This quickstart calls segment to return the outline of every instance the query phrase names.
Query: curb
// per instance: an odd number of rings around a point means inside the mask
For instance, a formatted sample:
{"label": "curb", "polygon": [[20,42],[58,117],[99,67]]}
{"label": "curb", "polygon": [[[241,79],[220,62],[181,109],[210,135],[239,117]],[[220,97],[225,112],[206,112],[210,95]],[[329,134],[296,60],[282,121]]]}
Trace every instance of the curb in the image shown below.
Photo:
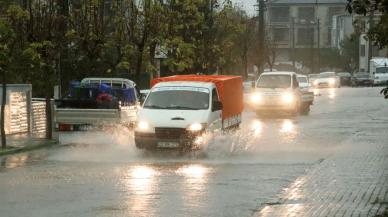
{"label": "curb", "polygon": [[24,147],[11,149],[12,150],[1,151],[1,148],[0,151],[0,156],[4,156],[14,154],[30,151],[44,148],[53,146],[59,144],[59,142],[55,140],[50,140],[43,143],[35,145],[32,145],[28,146],[28,145]]}

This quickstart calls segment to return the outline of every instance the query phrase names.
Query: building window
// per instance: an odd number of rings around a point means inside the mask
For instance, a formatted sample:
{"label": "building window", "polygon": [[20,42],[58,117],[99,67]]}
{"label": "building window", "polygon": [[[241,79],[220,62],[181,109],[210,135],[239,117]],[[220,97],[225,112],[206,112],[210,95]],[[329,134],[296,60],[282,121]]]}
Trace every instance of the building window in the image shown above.
{"label": "building window", "polygon": [[289,22],[290,16],[290,14],[289,7],[271,7],[269,13],[270,11],[270,21],[273,22]]}
{"label": "building window", "polygon": [[289,29],[287,28],[277,28],[272,30],[273,34],[273,40],[276,42],[274,43],[279,42],[287,42],[289,39]]}
{"label": "building window", "polygon": [[300,45],[312,45],[312,44],[314,41],[314,28],[299,28],[297,31],[298,36],[297,39],[297,44]]}
{"label": "building window", "polygon": [[328,27],[328,32],[327,30],[328,35],[327,40],[328,38],[327,43],[329,46],[332,42],[332,28],[330,27]]}
{"label": "building window", "polygon": [[366,49],[365,46],[366,45],[360,45],[360,56],[362,57],[366,56],[365,55],[366,50],[364,49]]}
{"label": "building window", "polygon": [[[330,7],[328,10],[328,17],[331,18],[336,15],[340,15],[345,14],[345,10],[344,7]],[[328,25],[331,26],[332,24],[332,19],[328,19]]]}
{"label": "building window", "polygon": [[299,7],[298,10],[298,18],[300,23],[310,23],[315,20],[315,12],[314,7]]}

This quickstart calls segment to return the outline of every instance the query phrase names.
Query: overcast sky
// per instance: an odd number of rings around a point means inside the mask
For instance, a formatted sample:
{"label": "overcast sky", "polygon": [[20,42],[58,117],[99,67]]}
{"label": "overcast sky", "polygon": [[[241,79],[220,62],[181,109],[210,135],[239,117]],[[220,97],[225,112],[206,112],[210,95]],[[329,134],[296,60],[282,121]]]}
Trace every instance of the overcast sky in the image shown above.
{"label": "overcast sky", "polygon": [[237,4],[247,11],[248,14],[250,15],[254,15],[255,11],[254,5],[258,3],[257,2],[256,0],[233,0],[231,1],[235,3],[236,4]]}

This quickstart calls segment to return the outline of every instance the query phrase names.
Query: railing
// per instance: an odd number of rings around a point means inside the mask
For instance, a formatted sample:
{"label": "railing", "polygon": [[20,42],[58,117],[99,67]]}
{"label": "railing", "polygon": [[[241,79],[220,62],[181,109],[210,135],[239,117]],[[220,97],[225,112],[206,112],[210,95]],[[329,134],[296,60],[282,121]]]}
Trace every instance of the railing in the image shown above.
{"label": "railing", "polygon": [[38,98],[34,98],[32,99],[31,108],[31,115],[32,133],[44,133],[46,130],[46,114],[45,103],[45,99]]}

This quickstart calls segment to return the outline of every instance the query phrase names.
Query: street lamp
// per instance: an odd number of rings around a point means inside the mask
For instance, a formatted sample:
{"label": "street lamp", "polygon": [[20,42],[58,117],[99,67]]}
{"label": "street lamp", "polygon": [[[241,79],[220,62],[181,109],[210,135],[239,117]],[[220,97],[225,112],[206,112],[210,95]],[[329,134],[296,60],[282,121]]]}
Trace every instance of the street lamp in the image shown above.
{"label": "street lamp", "polygon": [[267,1],[263,0],[257,0],[258,4],[258,5],[254,5],[257,7],[258,6],[257,11],[258,11],[259,19],[258,38],[258,60],[257,64],[258,68],[258,74],[255,76],[258,77],[258,75],[262,73],[263,69],[264,57],[267,55],[265,50],[266,50],[264,46],[265,42],[265,27],[264,16],[264,12],[267,9],[265,3]]}

